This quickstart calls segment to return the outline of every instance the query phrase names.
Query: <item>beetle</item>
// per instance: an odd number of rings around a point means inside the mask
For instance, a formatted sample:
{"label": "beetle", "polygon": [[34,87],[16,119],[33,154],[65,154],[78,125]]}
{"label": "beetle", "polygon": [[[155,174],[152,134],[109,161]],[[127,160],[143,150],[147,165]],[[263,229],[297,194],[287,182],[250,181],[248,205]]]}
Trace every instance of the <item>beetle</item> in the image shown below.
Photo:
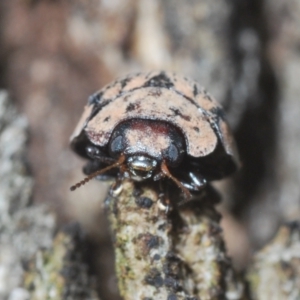
{"label": "beetle", "polygon": [[74,190],[95,177],[103,178],[109,176],[117,177],[121,181],[125,178],[129,178],[135,181],[152,180],[156,181],[166,178],[171,179],[183,192],[186,200],[191,197],[191,192],[200,191],[208,181],[220,179],[236,171],[239,165],[239,160],[233,137],[224,116],[222,107],[198,83],[170,72],[154,71],[154,72],[130,74],[113,82],[91,96],[88,101],[83,114],[71,137],[71,148],[79,155],[90,160],[83,171],[89,176],[70,188]]}

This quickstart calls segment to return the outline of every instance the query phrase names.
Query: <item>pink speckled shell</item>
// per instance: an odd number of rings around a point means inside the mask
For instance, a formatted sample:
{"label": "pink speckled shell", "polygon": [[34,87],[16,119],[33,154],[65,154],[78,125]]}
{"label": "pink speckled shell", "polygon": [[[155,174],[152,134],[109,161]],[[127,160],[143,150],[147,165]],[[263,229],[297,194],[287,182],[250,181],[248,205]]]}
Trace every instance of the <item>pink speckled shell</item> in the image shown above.
{"label": "pink speckled shell", "polygon": [[216,118],[216,111],[222,107],[195,82],[186,78],[180,77],[172,73],[164,73],[173,85],[169,88],[148,86],[149,87],[143,87],[146,82],[151,78],[160,74],[161,72],[146,73],[130,75],[120,79],[100,90],[101,95],[101,99],[98,105],[105,103],[95,116],[89,120],[89,115],[95,104],[90,104],[85,110],[84,114],[71,137],[71,142],[76,142],[76,138],[84,131],[92,143],[101,146],[106,146],[115,127],[121,122],[133,118],[157,120],[161,120],[169,122],[180,128],[185,137],[187,146],[187,153],[193,157],[202,157],[212,153],[215,149],[219,138],[226,153],[234,157],[237,156],[234,142],[227,124],[221,117]]}

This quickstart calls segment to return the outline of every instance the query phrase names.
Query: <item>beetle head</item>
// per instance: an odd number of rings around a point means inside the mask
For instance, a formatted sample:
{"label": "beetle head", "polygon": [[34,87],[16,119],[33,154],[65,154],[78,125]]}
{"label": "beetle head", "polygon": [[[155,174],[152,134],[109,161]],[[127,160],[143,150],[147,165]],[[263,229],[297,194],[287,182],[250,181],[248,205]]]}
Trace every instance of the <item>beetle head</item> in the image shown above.
{"label": "beetle head", "polygon": [[118,177],[129,177],[135,181],[141,181],[152,178],[155,181],[167,176],[172,180],[184,191],[186,198],[190,197],[188,190],[184,187],[182,183],[171,174],[168,167],[175,167],[179,165],[183,159],[186,149],[184,137],[180,131],[174,126],[164,121],[157,120],[135,119],[130,119],[119,124],[114,130],[111,135],[110,141],[107,146],[107,150],[109,157],[102,156],[100,150],[95,146],[87,146],[86,151],[87,155],[92,159],[108,163],[112,160],[112,164],[92,174],[71,188],[73,190],[86,183],[91,179],[108,171],[113,168],[119,168]]}

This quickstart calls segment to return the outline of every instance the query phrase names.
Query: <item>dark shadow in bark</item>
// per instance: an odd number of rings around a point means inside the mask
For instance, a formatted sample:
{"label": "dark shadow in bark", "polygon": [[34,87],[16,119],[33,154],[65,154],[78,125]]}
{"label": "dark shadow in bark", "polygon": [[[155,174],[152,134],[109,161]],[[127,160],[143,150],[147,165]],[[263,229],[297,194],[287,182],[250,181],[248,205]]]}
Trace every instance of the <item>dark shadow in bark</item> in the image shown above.
{"label": "dark shadow in bark", "polygon": [[[274,169],[277,147],[277,114],[279,94],[277,80],[267,57],[266,49],[269,37],[268,27],[266,22],[267,18],[264,13],[264,1],[258,0],[249,0],[247,1],[235,1],[231,27],[231,36],[232,54],[236,67],[236,78],[238,78],[242,72],[242,67],[245,53],[239,46],[239,39],[243,30],[251,30],[257,35],[259,43],[258,60],[260,64],[260,71],[256,90],[243,99],[245,107],[244,112],[236,129],[235,134],[242,162],[242,169],[235,179],[235,202],[233,208],[234,214],[242,219],[245,212],[249,207],[263,187],[266,182],[276,184],[276,176]],[[230,111],[230,98],[226,109]]]}

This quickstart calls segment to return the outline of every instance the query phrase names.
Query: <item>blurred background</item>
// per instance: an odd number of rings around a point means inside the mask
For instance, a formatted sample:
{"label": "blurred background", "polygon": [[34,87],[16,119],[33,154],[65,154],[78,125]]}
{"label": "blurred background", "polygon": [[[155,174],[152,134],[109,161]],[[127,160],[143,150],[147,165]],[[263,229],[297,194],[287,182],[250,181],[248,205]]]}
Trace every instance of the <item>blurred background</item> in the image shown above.
{"label": "blurred background", "polygon": [[0,88],[8,90],[12,100],[29,121],[28,165],[35,180],[33,203],[47,203],[57,214],[61,225],[75,219],[81,223],[94,245],[96,264],[104,287],[112,285],[110,299],[114,298],[115,292],[111,271],[113,265],[109,233],[103,210],[103,201],[108,186],[104,183],[93,182],[73,193],[69,193],[69,187],[84,177],[81,170],[84,162],[69,150],[69,138],[82,112],[88,96],[118,76],[131,72],[158,69],[171,70],[194,79],[204,86],[225,108],[228,120],[236,137],[243,167],[234,177],[215,184],[223,196],[223,201],[219,208],[223,215],[223,224],[230,254],[236,267],[240,270],[246,266],[252,252],[266,243],[274,234],[281,223],[300,218],[300,158],[299,154],[300,138],[300,83],[300,0],[248,0],[244,1],[194,0],[185,1],[169,0],[12,0],[0,2]]}

